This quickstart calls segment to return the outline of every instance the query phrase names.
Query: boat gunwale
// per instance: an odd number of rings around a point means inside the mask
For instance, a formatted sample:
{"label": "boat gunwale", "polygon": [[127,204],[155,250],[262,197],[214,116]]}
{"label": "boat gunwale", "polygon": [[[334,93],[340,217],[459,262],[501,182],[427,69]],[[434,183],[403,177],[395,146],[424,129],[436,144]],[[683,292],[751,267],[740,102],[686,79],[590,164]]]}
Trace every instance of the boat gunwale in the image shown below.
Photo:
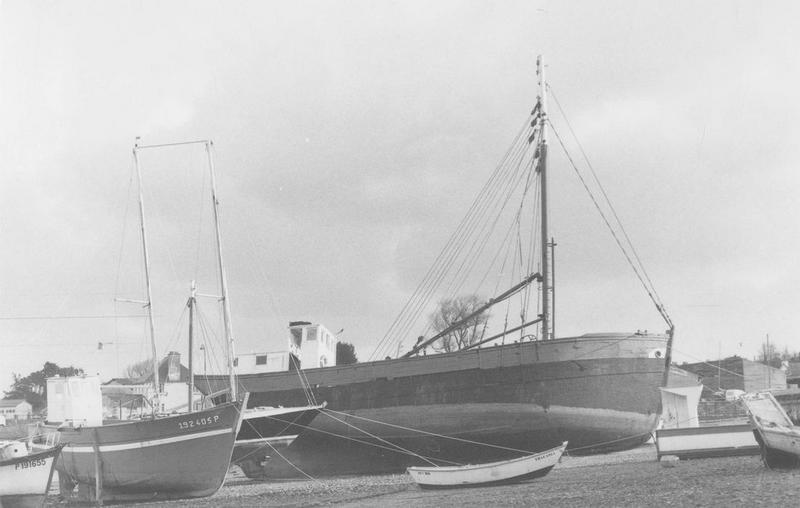
{"label": "boat gunwale", "polygon": [[461,466],[435,466],[431,467],[425,466],[411,466],[407,468],[408,471],[423,472],[443,472],[441,473],[473,471],[485,468],[490,468],[502,465],[508,465],[531,460],[537,457],[560,451],[561,452],[555,462],[557,463],[567,446],[568,442],[563,442],[562,444],[553,448],[532,454],[525,455],[516,458],[480,464],[469,464]]}
{"label": "boat gunwale", "polygon": [[8,466],[39,459],[53,457],[57,459],[58,455],[65,444],[59,444],[44,450],[34,452],[24,456],[19,457],[15,457],[1,461],[0,462],[0,467]]}

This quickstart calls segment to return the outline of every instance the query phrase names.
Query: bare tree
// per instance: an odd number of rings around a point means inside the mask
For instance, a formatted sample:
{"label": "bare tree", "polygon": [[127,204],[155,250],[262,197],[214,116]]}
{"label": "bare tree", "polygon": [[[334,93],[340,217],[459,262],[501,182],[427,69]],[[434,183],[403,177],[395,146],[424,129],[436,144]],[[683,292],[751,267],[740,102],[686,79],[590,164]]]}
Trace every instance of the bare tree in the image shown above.
{"label": "bare tree", "polygon": [[138,379],[149,376],[152,372],[152,359],[147,359],[128,365],[125,369],[125,376],[130,379]]}
{"label": "bare tree", "polygon": [[789,350],[788,346],[783,346],[783,350],[781,351],[778,345],[764,341],[761,345],[757,358],[758,362],[775,367],[780,367],[783,361],[796,361],[800,360],[800,355],[798,352]]}
{"label": "bare tree", "polygon": [[463,321],[485,303],[475,295],[467,295],[440,301],[437,309],[430,317],[431,326],[437,334],[446,330],[456,323],[464,322],[445,334],[442,338],[433,343],[433,348],[437,351],[449,352],[456,351],[479,341],[483,338],[489,316],[488,312],[484,311]]}

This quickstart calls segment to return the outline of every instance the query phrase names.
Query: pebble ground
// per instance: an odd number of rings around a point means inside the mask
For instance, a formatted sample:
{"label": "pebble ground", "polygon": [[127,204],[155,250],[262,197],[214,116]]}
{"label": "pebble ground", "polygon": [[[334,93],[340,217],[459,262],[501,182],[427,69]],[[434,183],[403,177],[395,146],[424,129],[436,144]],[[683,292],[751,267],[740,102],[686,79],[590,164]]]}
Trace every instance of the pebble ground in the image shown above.
{"label": "pebble ground", "polygon": [[[507,486],[430,491],[420,490],[407,475],[364,476],[271,482],[256,482],[248,480],[233,470],[224,487],[215,495],[206,499],[139,504],[135,506],[175,508],[182,507],[303,507],[307,506],[386,507],[457,507],[512,506],[550,507],[697,506],[800,506],[800,470],[767,470],[758,456],[715,458],[673,462],[657,462],[655,448],[651,444],[628,452],[588,457],[566,457],[546,477],[525,483]],[[51,507],[62,506],[52,495],[46,504]]]}

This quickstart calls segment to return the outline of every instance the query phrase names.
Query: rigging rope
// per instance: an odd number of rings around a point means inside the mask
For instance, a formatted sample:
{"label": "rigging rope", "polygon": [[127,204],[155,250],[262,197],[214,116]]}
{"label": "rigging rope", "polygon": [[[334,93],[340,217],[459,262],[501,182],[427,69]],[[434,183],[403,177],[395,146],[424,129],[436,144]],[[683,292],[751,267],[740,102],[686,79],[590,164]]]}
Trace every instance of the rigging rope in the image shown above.
{"label": "rigging rope", "polygon": [[[418,308],[410,317],[406,322],[406,326],[400,333],[400,337],[404,336],[409,330],[419,316],[419,313],[433,295],[433,293],[452,267],[456,262],[457,256],[469,239],[475,230],[474,224],[482,219],[488,212],[492,204],[496,202],[496,198],[497,194],[507,192],[502,189],[509,189],[514,177],[513,173],[497,179],[499,183],[492,188],[486,196],[486,199],[476,207],[476,211],[466,224],[464,228],[459,235],[458,242],[451,250],[447,257],[441,265],[435,278],[430,282],[426,298],[418,302]],[[517,154],[513,156],[515,160],[521,157],[519,150]],[[453,275],[454,278],[458,276],[459,270]],[[511,167],[518,167],[517,163]],[[453,281],[455,279],[451,279],[451,286]]]}
{"label": "rigging rope", "polygon": [[[652,293],[651,297],[659,312],[667,323],[669,327],[673,327],[672,322],[664,306],[663,302],[647,272],[625,228],[596,173],[583,147],[573,129],[555,93],[548,84],[548,88],[569,130],[578,146],[581,153],[600,191],[632,253],[640,269],[647,284],[640,278],[648,294]],[[556,132],[556,137],[566,153],[566,148]],[[567,155],[570,162],[576,170],[574,163],[571,157]],[[588,188],[581,177],[581,180],[588,192]],[[631,262],[626,253],[626,258]],[[611,227],[607,221],[607,226]],[[620,243],[620,248],[624,250]],[[549,122],[552,128],[552,122]]]}
{"label": "rigging rope", "polygon": [[487,204],[508,177],[504,176],[509,158],[515,158],[520,149],[519,142],[529,128],[530,117],[528,117],[501,161],[495,169],[493,173],[471,205],[469,210],[447,242],[422,280],[391,325],[389,329],[379,343],[369,359],[374,359],[389,349],[393,348],[396,341],[403,338],[407,330],[419,316],[421,309],[425,306],[432,296],[433,292],[452,263],[454,253],[459,251],[468,238],[465,233],[475,221],[484,214]]}
{"label": "rigging rope", "polygon": [[636,264],[634,264],[631,258],[599,204],[566,148],[562,139],[553,125],[548,121],[555,136],[562,148],[567,158],[595,207],[621,251],[630,266],[658,311],[665,320],[668,326],[672,328],[672,323],[663,307],[660,301],[656,299],[653,292],[650,287],[645,281]]}
{"label": "rigging rope", "polygon": [[[514,158],[513,164],[509,166],[512,170],[491,197],[497,197],[487,203],[481,211],[481,215],[477,216],[472,222],[476,222],[484,217],[490,218],[489,222],[485,221],[478,227],[474,227],[469,230],[468,234],[464,236],[465,240],[474,233],[474,237],[461,262],[452,274],[448,287],[445,293],[445,298],[455,298],[468,277],[488,243],[488,239],[494,230],[513,193],[518,187],[517,183],[525,173],[521,170],[524,157],[529,148],[529,144],[521,144],[520,149]],[[453,262],[462,249],[460,245],[459,250],[452,253]],[[428,334],[433,325],[429,322],[424,334]],[[454,265],[451,263],[443,268],[448,268]],[[446,272],[442,272],[442,276],[439,280],[443,278]]]}

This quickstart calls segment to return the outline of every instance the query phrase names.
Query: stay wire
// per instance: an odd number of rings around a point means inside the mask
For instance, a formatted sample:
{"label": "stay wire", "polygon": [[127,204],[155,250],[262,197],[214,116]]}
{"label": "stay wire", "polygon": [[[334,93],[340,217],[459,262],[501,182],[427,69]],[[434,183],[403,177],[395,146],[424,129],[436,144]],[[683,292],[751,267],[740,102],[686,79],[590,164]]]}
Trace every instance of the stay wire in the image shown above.
{"label": "stay wire", "polygon": [[[454,298],[464,283],[486,245],[487,240],[495,227],[516,186],[515,184],[521,177],[520,170],[525,153],[528,148],[528,143],[520,143],[516,152],[513,156],[506,176],[502,179],[488,199],[486,204],[482,206],[472,219],[470,227],[464,234],[457,251],[453,252],[441,271],[435,287],[437,288],[454,265],[455,269],[450,275],[450,281],[445,292],[445,298]],[[433,325],[429,322],[424,334],[429,333]],[[464,253],[463,246],[469,241],[470,246]],[[458,264],[459,254],[462,259]]]}
{"label": "stay wire", "polygon": [[[465,226],[482,198],[490,188],[497,176],[503,168],[506,160],[512,152],[519,139],[529,127],[530,119],[529,115],[503,158],[494,171],[490,178],[476,197],[466,215],[444,246],[420,284],[406,303],[387,331],[370,357],[370,359],[374,359],[379,351],[386,345],[387,341],[392,345],[398,338],[396,330],[400,323],[406,319],[410,309],[415,306],[417,300],[421,298],[420,294],[426,286],[431,276],[436,270],[453,243],[459,238],[460,232]],[[419,311],[415,310],[414,315]]]}
{"label": "stay wire", "polygon": [[667,313],[662,300],[647,272],[641,259],[613,205],[597,175],[595,170],[588,157],[583,147],[573,129],[552,87],[548,84],[548,88],[557,106],[591,173],[595,182],[603,195],[604,199],[617,223],[640,268],[652,291],[656,298],[656,304],[665,316],[667,322],[671,327],[672,323]]}
{"label": "stay wire", "polygon": [[[490,205],[494,201],[494,197],[505,184],[509,178],[506,174],[507,163],[509,158],[516,158],[515,154],[520,149],[512,147],[507,154],[506,160],[500,165],[490,181],[485,185],[482,194],[475,202],[455,233],[451,238],[453,242],[443,250],[443,256],[440,263],[431,270],[432,274],[423,284],[421,294],[411,312],[406,315],[402,326],[399,331],[399,339],[408,333],[410,328],[418,318],[421,310],[426,306],[432,295],[454,263],[458,253],[463,249],[463,245],[467,242],[474,228],[474,223],[480,220]],[[525,131],[523,129],[514,145],[517,145]]]}
{"label": "stay wire", "polygon": [[647,294],[669,326],[672,326],[672,322],[666,314],[660,302],[655,296],[641,274],[640,271],[634,263],[599,204],[594,196],[565,146],[560,136],[552,123],[548,121],[551,128],[576,174],[615,241],[619,247],[623,255],[639,280]]}

